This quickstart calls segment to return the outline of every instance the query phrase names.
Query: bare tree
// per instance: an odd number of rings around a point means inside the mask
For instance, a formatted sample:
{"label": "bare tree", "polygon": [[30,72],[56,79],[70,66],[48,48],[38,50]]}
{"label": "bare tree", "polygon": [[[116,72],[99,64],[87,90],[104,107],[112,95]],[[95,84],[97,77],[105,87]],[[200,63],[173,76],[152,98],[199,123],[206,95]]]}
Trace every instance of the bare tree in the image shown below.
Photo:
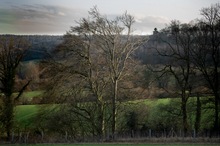
{"label": "bare tree", "polygon": [[112,136],[114,140],[115,135],[116,125],[117,108],[118,90],[118,84],[120,84],[120,80],[124,77],[126,68],[128,67],[128,64],[131,60],[132,54],[140,45],[143,41],[139,39],[132,35],[132,26],[134,22],[134,17],[126,13],[123,14],[123,15],[112,20],[100,14],[96,7],[89,12],[92,20],[88,20],[84,19],[81,24],[87,32],[91,34],[94,38],[95,44],[94,42],[93,47],[97,49],[104,57],[106,66],[109,72],[109,76],[111,80],[113,90],[112,101]]}
{"label": "bare tree", "polygon": [[29,80],[25,85],[22,85],[16,96],[12,96],[15,91],[15,80],[16,70],[20,62],[21,62],[25,52],[28,47],[27,43],[22,39],[16,37],[6,36],[2,36],[0,39],[0,91],[2,92],[3,106],[2,110],[3,110],[1,117],[1,122],[2,122],[7,133],[7,134],[8,141],[11,135],[11,132],[13,124],[13,113],[14,107],[16,103],[15,100],[19,100],[18,99],[21,95],[30,82]]}
{"label": "bare tree", "polygon": [[[85,28],[73,27],[64,37],[64,42],[58,46],[55,52],[54,52],[57,56],[53,55],[54,59],[46,63],[46,71],[49,71],[50,77],[52,77],[48,87],[47,97],[51,97],[54,99],[45,99],[50,102],[63,103],[71,103],[70,112],[77,114],[88,122],[93,128],[93,134],[99,137],[100,140],[102,140],[105,129],[104,109],[106,103],[104,98],[108,92],[107,90],[110,82],[109,77],[107,73],[107,68],[105,68],[104,59],[102,55],[94,48],[92,47],[94,37],[84,31]],[[84,106],[88,101],[96,104],[87,104],[87,106]],[[78,35],[74,34],[77,33]]]}
{"label": "bare tree", "polygon": [[[135,62],[132,58],[133,53],[140,45],[144,41],[137,36],[132,36],[132,26],[134,22],[134,18],[130,15],[126,13],[121,16],[114,19],[108,19],[107,17],[100,14],[96,7],[93,7],[89,12],[89,17],[81,19],[78,23],[78,26],[72,27],[70,31],[64,36],[64,41],[58,50],[59,53],[63,55],[63,59],[60,60],[54,69],[58,67],[60,75],[59,79],[63,78],[67,79],[69,75],[77,75],[80,82],[80,88],[78,88],[84,96],[88,93],[86,98],[97,103],[97,119],[93,123],[94,127],[96,127],[98,135],[102,138],[106,129],[106,123],[111,118],[104,115],[106,103],[109,103],[109,97],[111,100],[112,109],[111,120],[112,136],[114,139],[116,128],[117,105],[119,85],[121,80],[129,75],[128,68],[132,66],[128,65]],[[60,85],[58,81],[55,85]],[[87,111],[91,113],[95,111]]]}
{"label": "bare tree", "polygon": [[219,71],[220,61],[220,4],[215,4],[210,7],[201,9],[201,14],[203,17],[198,23],[196,27],[197,31],[196,42],[193,50],[192,51],[192,55],[194,59],[194,62],[198,68],[201,72],[206,82],[206,86],[210,89],[212,94],[214,95],[215,111],[214,125],[213,126],[214,131],[219,131],[219,109],[220,97],[219,93],[220,85]]}
{"label": "bare tree", "polygon": [[181,97],[181,101],[182,121],[184,133],[184,136],[186,136],[188,128],[187,115],[187,101],[190,95],[192,88],[192,78],[194,74],[195,70],[193,69],[195,69],[192,63],[192,59],[190,51],[192,49],[194,41],[194,37],[192,33],[192,26],[189,24],[182,24],[178,21],[172,21],[171,24],[160,33],[156,34],[159,36],[161,42],[167,46],[162,45],[163,48],[157,48],[157,50],[160,56],[167,57],[167,63],[166,61],[165,66],[161,71],[160,69],[161,75],[161,76],[168,75],[174,78],[175,82],[174,89],[170,86],[165,89],[171,93]]}

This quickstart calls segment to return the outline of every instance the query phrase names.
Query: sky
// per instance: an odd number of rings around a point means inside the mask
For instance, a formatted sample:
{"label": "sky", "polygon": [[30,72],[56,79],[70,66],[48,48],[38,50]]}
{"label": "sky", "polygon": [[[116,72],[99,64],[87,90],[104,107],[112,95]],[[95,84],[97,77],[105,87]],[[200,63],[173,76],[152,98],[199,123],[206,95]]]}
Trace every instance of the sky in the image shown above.
{"label": "sky", "polygon": [[159,30],[163,28],[173,20],[178,20],[183,23],[187,23],[197,18],[201,18],[200,11],[203,8],[208,7],[219,2],[219,0],[0,0],[0,34],[26,34],[31,35],[38,34],[42,35],[46,34],[51,35],[62,35],[69,31],[71,26],[75,26],[78,24],[76,22],[83,18],[88,18],[88,11],[96,5],[100,13],[107,16],[108,18],[112,18],[121,15],[127,11],[127,12],[135,17],[134,33],[139,35],[152,34],[155,27]]}

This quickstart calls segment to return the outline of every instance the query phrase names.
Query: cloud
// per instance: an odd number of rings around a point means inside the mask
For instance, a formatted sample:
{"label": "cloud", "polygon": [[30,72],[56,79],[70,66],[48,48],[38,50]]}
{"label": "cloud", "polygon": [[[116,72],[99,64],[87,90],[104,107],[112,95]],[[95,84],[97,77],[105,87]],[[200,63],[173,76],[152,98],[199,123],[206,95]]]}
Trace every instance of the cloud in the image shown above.
{"label": "cloud", "polygon": [[58,12],[58,15],[61,16],[65,16],[67,15],[63,12]]}
{"label": "cloud", "polygon": [[170,19],[166,17],[156,16],[151,15],[147,16],[136,15],[135,17],[135,21],[136,21],[135,25],[134,25],[136,33],[147,34],[151,34],[153,32],[154,28],[156,28],[161,29],[165,27],[165,24],[169,23]]}
{"label": "cloud", "polygon": [[0,9],[0,23],[9,24],[11,24],[14,19],[11,13],[6,10],[8,9]]}
{"label": "cloud", "polygon": [[[35,34],[63,34],[71,28],[69,27],[77,25],[76,22],[82,18],[87,18],[88,14],[88,10],[83,9],[75,7],[68,7],[53,5],[31,4],[16,5],[12,3],[8,8],[0,9],[0,33],[4,33]],[[165,27],[165,24],[169,22],[169,18],[157,16],[148,15],[150,16],[142,15],[134,15],[136,22],[134,25],[134,30],[135,34],[151,34],[156,26],[158,30]],[[107,14],[108,19],[113,19],[122,14]]]}
{"label": "cloud", "polygon": [[[140,35],[141,33],[141,35],[152,34],[154,30],[154,28],[157,28],[159,30],[165,27],[170,21],[170,19],[166,17],[151,15],[145,16],[147,15],[138,14],[132,15],[132,14],[130,15],[134,16],[135,22],[133,26],[133,33],[136,34]],[[120,14],[111,14],[106,16],[110,19],[115,19],[116,17],[122,15]]]}
{"label": "cloud", "polygon": [[[58,16],[60,16],[60,9],[63,9],[60,7],[51,6],[41,5],[23,5],[21,6],[12,6],[12,11],[13,11],[16,18],[19,19],[31,19],[29,20],[38,19],[48,19],[50,20],[56,18]],[[62,13],[64,14],[63,11]]]}
{"label": "cloud", "polygon": [[[38,4],[28,5],[27,4],[21,5],[15,5],[11,4],[10,8],[2,10],[1,8],[0,13],[0,26],[5,26],[4,27],[0,27],[0,33],[9,33],[30,34],[63,34],[67,31],[69,30],[70,26],[74,25],[76,20],[79,20],[80,18],[85,17],[86,11],[84,11],[80,9],[72,9],[65,7],[60,6],[42,5]],[[5,24],[7,23],[8,25]]]}

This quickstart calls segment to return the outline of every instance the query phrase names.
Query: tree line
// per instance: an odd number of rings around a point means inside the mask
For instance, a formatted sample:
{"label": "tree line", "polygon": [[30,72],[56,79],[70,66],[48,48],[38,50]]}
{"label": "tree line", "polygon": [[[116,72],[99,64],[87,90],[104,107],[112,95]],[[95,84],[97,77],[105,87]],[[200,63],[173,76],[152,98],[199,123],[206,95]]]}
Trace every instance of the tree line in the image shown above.
{"label": "tree line", "polygon": [[215,112],[214,120],[213,131],[219,133],[219,101],[220,103],[219,94],[219,82],[219,73],[220,59],[219,57],[220,53],[219,49],[220,45],[219,41],[220,33],[219,34],[220,26],[219,20],[220,16],[220,4],[215,4],[208,8],[203,8],[201,11],[202,19],[191,22],[187,24],[180,23],[179,21],[172,21],[168,27],[164,29],[160,32],[156,32],[155,39],[165,45],[162,47],[156,47],[157,53],[161,56],[168,58],[168,62],[161,69],[156,71],[161,72],[160,76],[164,76],[168,75],[172,76],[175,80],[176,84],[174,88],[170,88],[166,90],[172,89],[172,93],[179,95],[182,101],[181,104],[183,125],[184,129],[184,133],[187,133],[187,126],[188,128],[187,117],[186,104],[190,96],[197,96],[198,98],[204,94],[210,94],[214,96]]}

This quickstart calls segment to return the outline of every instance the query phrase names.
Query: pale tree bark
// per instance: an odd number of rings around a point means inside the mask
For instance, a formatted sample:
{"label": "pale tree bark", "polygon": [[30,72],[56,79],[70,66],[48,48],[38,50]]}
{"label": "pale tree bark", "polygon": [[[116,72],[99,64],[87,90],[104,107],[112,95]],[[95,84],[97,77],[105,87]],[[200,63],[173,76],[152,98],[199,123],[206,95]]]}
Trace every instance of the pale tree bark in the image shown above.
{"label": "pale tree bark", "polygon": [[[132,36],[132,26],[134,22],[134,18],[126,13],[121,16],[114,19],[108,19],[107,17],[100,14],[96,7],[95,7],[89,11],[89,17],[81,19],[78,23],[78,26],[72,27],[68,33],[64,37],[64,41],[58,48],[55,53],[58,53],[58,59],[53,59],[58,63],[51,63],[51,68],[46,69],[53,73],[53,69],[60,72],[52,77],[58,76],[57,77],[59,81],[53,84],[53,89],[51,95],[58,92],[63,88],[61,79],[70,80],[65,82],[74,82],[72,83],[80,82],[78,86],[72,86],[73,88],[77,88],[77,93],[82,94],[83,98],[95,98],[95,100],[90,99],[95,102],[97,106],[97,111],[90,111],[83,109],[88,114],[87,116],[79,115],[90,121],[93,126],[94,130],[102,141],[105,136],[107,124],[109,123],[109,119],[111,118],[111,126],[112,138],[115,138],[117,118],[117,109],[120,81],[129,74],[127,71],[130,64],[135,62],[132,58],[134,51],[144,42],[143,37]],[[106,103],[111,103],[112,110],[111,117],[106,117],[105,112]],[[73,111],[77,113],[77,108]],[[92,115],[94,116],[90,118],[87,117]],[[88,96],[84,94],[88,92]],[[80,78],[75,78],[74,76],[78,77]]]}
{"label": "pale tree bark", "polygon": [[[132,55],[134,52],[144,41],[138,38],[139,37],[132,36],[132,26],[134,22],[134,17],[126,13],[121,16],[114,19],[113,20],[109,19],[105,16],[101,15],[96,7],[95,7],[89,11],[89,19],[82,19],[79,23],[79,27],[72,27],[71,32],[79,35],[84,37],[85,42],[89,44],[93,51],[96,57],[98,56],[103,59],[102,69],[105,72],[107,81],[111,80],[112,96],[111,101],[112,99],[112,135],[113,139],[115,138],[116,128],[117,107],[118,89],[119,84],[121,79],[125,76],[125,71],[128,66],[128,62],[132,62]],[[93,87],[95,82],[91,81],[90,80],[92,89],[96,89],[97,94],[97,89]],[[104,102],[102,101],[99,102],[102,103]],[[89,40],[85,40],[89,38]],[[101,107],[103,106],[101,103]],[[89,72],[92,73],[92,71]]]}
{"label": "pale tree bark", "polygon": [[[71,111],[77,114],[82,117],[92,125],[93,129],[93,134],[98,136],[99,140],[103,140],[104,133],[105,127],[104,115],[105,105],[105,101],[104,97],[106,93],[106,89],[109,83],[109,79],[108,75],[103,67],[103,57],[99,55],[95,49],[91,47],[93,37],[87,33],[84,27],[72,27],[70,31],[64,37],[64,42],[58,46],[55,52],[51,55],[54,59],[49,60],[45,62],[46,71],[52,76],[51,88],[48,89],[48,97],[56,97],[50,100],[50,102],[56,101],[60,103],[71,103],[72,108]],[[86,108],[81,108],[79,103],[88,102],[88,101],[93,102],[95,107],[98,107],[93,110],[89,110]],[[87,114],[85,115],[79,114],[81,110]],[[66,97],[59,95],[63,93],[67,95]]]}

